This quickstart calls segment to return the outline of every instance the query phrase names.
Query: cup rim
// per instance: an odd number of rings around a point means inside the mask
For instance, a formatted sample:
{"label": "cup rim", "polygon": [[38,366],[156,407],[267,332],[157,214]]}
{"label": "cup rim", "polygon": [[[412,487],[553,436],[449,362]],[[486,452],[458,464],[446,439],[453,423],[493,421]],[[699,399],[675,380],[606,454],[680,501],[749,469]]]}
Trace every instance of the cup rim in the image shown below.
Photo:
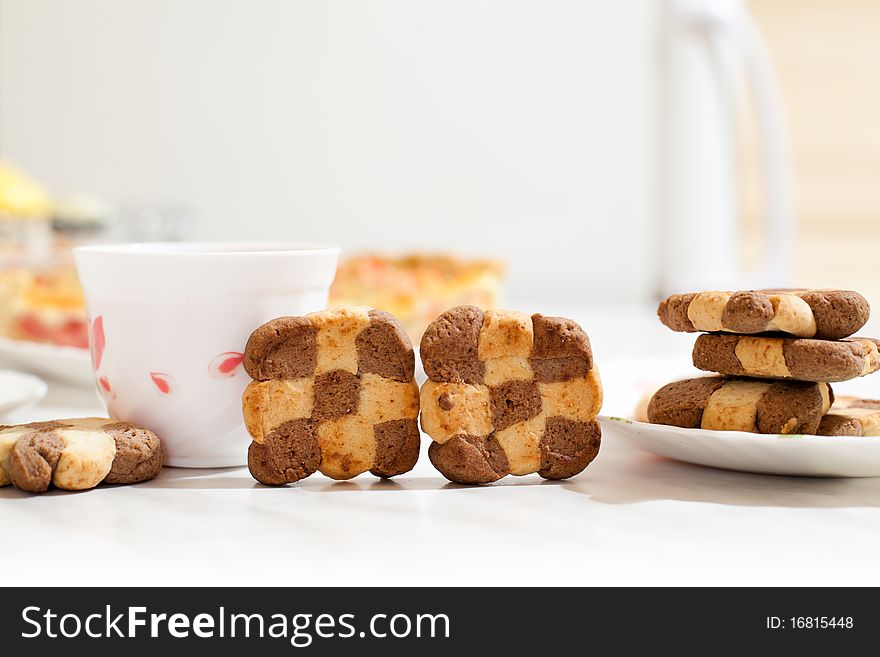
{"label": "cup rim", "polygon": [[236,258],[260,256],[265,257],[273,257],[297,255],[307,256],[320,255],[339,255],[340,246],[324,243],[262,241],[228,242],[218,241],[182,242],[137,242],[85,245],[72,248],[74,255],[97,255],[139,257],[193,257],[206,258],[211,257]]}

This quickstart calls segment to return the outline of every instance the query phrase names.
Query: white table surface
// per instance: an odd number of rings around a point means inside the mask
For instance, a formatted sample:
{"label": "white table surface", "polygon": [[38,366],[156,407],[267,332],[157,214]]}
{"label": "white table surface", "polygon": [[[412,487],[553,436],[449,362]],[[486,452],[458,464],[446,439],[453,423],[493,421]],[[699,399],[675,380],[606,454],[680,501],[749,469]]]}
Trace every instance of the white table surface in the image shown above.
{"label": "white table surface", "polygon": [[[316,474],[299,484],[278,488],[261,487],[244,468],[209,470],[166,468],[155,480],[134,486],[32,495],[7,487],[0,489],[4,585],[508,585],[793,584],[880,585],[880,479],[821,479],[778,477],[718,470],[669,461],[606,439],[596,460],[580,475],[566,482],[545,482],[537,476],[508,477],[489,487],[467,487],[450,484],[432,469],[425,452],[412,473],[384,482],[365,474],[349,482],[335,482]],[[608,381],[629,377],[633,356],[676,355],[686,366],[693,336],[673,334],[658,323],[649,309],[570,311],[547,309],[577,318],[590,333],[599,368]],[[3,416],[3,423],[102,414],[96,393],[50,382],[50,393],[41,404]],[[607,387],[605,414],[630,415],[631,395]]]}

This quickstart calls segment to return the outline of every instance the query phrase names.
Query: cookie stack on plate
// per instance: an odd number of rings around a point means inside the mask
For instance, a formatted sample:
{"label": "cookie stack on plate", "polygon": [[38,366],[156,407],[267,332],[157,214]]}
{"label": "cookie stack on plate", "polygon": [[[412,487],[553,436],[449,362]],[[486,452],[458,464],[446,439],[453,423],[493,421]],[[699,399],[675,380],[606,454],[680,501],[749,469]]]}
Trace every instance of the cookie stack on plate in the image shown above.
{"label": "cookie stack on plate", "polygon": [[654,394],[647,408],[648,420],[653,423],[714,430],[731,430],[775,434],[880,435],[880,402],[850,398],[835,399],[830,384],[880,371],[880,340],[850,337],[868,321],[870,310],[866,299],[856,292],[840,290],[765,290],[737,292],[713,291],[675,295],[661,302],[657,315],[668,328],[682,332],[705,332],[697,338],[693,352],[693,366],[719,375],[669,383]]}

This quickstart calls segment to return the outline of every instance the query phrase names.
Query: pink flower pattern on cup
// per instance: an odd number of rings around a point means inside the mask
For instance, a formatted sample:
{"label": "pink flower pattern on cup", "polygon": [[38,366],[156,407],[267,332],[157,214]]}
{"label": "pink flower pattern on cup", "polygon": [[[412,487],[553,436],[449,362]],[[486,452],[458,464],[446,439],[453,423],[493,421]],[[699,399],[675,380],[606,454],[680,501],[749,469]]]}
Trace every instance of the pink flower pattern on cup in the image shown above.
{"label": "pink flower pattern on cup", "polygon": [[[109,379],[106,375],[100,375],[100,368],[106,346],[106,337],[103,324],[103,315],[98,315],[91,323],[92,332],[91,351],[92,362],[99,390],[102,396],[109,400],[116,399],[116,394]],[[222,352],[212,360],[208,368],[208,373],[211,378],[218,379],[225,379],[234,377],[238,373],[244,357],[243,352]],[[156,390],[163,396],[176,396],[177,386],[174,377],[166,372],[150,371],[149,376]]]}
{"label": "pink flower pattern on cup", "polygon": [[103,316],[100,315],[92,321],[92,335],[91,352],[94,369],[97,371],[100,367],[106,343],[103,325]]}
{"label": "pink flower pattern on cup", "polygon": [[103,323],[103,316],[99,315],[90,322],[91,329],[90,352],[99,392],[105,399],[112,400],[116,398],[116,394],[107,376],[98,376],[106,344],[106,340]]}
{"label": "pink flower pattern on cup", "polygon": [[111,400],[116,398],[116,395],[110,383],[109,379],[105,375],[98,378],[99,389],[102,395],[106,398]]}
{"label": "pink flower pattern on cup", "polygon": [[211,378],[218,379],[230,378],[236,375],[243,361],[244,355],[239,352],[224,352],[215,357],[209,365],[208,371]]}
{"label": "pink flower pattern on cup", "polygon": [[164,395],[169,395],[173,392],[175,387],[174,382],[174,378],[169,374],[162,372],[150,372],[149,375],[158,392]]}

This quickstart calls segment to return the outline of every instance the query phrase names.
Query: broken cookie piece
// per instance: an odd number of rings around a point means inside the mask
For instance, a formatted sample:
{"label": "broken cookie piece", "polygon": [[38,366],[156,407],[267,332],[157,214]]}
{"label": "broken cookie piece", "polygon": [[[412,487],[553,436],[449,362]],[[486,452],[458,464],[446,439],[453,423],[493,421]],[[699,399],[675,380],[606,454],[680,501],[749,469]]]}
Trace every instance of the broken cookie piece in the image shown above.
{"label": "broken cookie piece", "polygon": [[161,442],[158,436],[148,430],[133,424],[104,418],[77,418],[4,427],[0,431],[0,485],[11,484],[20,489],[32,492],[44,492],[52,486],[68,490],[87,490],[102,483],[113,484],[128,484],[141,482],[155,477],[161,469],[163,456]]}
{"label": "broken cookie piece", "polygon": [[833,405],[826,416],[822,420],[817,431],[817,435],[834,436],[880,436],[880,400],[861,399],[856,397],[842,396],[836,398]]}

